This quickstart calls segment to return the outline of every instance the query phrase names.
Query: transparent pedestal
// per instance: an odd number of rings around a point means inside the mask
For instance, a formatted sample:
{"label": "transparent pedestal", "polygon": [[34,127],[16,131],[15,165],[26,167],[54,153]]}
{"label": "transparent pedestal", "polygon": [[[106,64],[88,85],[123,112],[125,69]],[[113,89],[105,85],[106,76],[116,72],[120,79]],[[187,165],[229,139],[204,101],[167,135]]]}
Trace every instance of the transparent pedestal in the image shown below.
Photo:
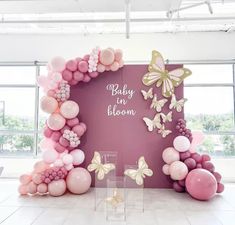
{"label": "transparent pedestal", "polygon": [[[129,210],[136,210],[142,212],[144,212],[144,184],[140,185],[137,184],[136,181],[129,177],[130,176],[125,175],[125,179],[126,205],[126,209]],[[126,165],[125,167],[125,171],[127,169],[132,169],[137,170],[138,166],[136,165]]]}
{"label": "transparent pedestal", "polygon": [[106,220],[109,221],[125,221],[126,219],[126,206],[125,185],[125,181],[124,177],[111,177],[107,179],[107,189],[105,203],[106,201]]}
{"label": "transparent pedestal", "polygon": [[107,151],[100,151],[101,161],[102,164],[106,164],[111,163],[115,165],[115,169],[114,169],[107,173],[109,174],[105,174],[103,179],[98,179],[98,175],[96,172],[95,177],[95,211],[104,210],[105,208],[106,189],[107,187],[107,179],[111,177],[115,177],[116,175],[117,154],[117,152]]}

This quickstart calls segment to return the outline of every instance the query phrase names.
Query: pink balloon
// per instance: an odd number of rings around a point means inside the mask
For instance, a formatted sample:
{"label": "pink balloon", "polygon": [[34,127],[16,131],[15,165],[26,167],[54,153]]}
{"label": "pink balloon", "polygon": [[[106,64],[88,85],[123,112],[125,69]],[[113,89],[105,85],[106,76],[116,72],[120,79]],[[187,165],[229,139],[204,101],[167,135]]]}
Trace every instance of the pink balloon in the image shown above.
{"label": "pink balloon", "polygon": [[49,183],[48,187],[48,191],[50,195],[55,197],[60,196],[64,194],[66,190],[66,182],[62,179],[56,181],[55,180]]}
{"label": "pink balloon", "polygon": [[78,71],[75,71],[73,74],[73,79],[77,81],[82,81],[84,78],[84,74]]}
{"label": "pink balloon", "polygon": [[102,64],[98,64],[97,69],[97,70],[99,73],[103,73],[105,70],[105,66]]}
{"label": "pink balloon", "polygon": [[185,179],[181,180],[179,180],[178,183],[180,186],[185,187]]}
{"label": "pink balloon", "polygon": [[217,172],[213,172],[213,174],[216,179],[217,183],[221,183],[220,182],[222,178],[221,174]]}
{"label": "pink balloon", "polygon": [[88,191],[90,187],[91,183],[91,178],[90,174],[86,169],[79,167],[72,169],[69,173],[66,179],[67,187],[69,191],[75,194],[82,194]]}
{"label": "pink balloon", "polygon": [[31,176],[27,174],[22,174],[24,175],[21,175],[19,179],[21,184],[25,185],[29,183],[32,179],[32,177]]}
{"label": "pink balloon", "polygon": [[84,134],[85,131],[83,126],[79,125],[77,125],[73,127],[72,130],[74,132],[80,137]]}
{"label": "pink balloon", "polygon": [[67,149],[65,147],[58,143],[56,143],[55,145],[55,149],[58,153],[62,153]]}
{"label": "pink balloon", "polygon": [[189,194],[194,198],[200,200],[208,200],[212,198],[215,194],[217,190],[217,183],[215,177],[208,171],[204,169],[195,169],[190,172],[189,173],[186,179],[186,187]]}
{"label": "pink balloon", "polygon": [[58,107],[58,103],[55,98],[46,96],[45,96],[41,98],[40,102],[40,106],[42,110],[43,111],[47,113],[51,113],[50,114],[54,112],[55,112]]}
{"label": "pink balloon", "polygon": [[40,76],[37,78],[37,82],[40,87],[45,87],[47,85],[48,81],[47,77],[45,76]]}
{"label": "pink balloon", "polygon": [[54,142],[58,142],[61,136],[61,133],[58,131],[54,131],[51,136],[51,138]]}
{"label": "pink balloon", "polygon": [[88,82],[91,80],[91,77],[86,74],[84,76],[83,82],[87,83]]}
{"label": "pink balloon", "polygon": [[85,155],[83,151],[79,149],[76,149],[70,152],[70,153],[73,158],[73,162],[72,163],[77,166],[83,163],[85,159]]}
{"label": "pink balloon", "polygon": [[34,164],[34,169],[36,173],[39,173],[45,170],[49,167],[49,165],[43,161],[39,161]]}
{"label": "pink balloon", "polygon": [[63,137],[61,136],[59,140],[60,145],[61,145],[66,148],[67,147],[70,145],[69,141]]}
{"label": "pink balloon", "polygon": [[165,163],[170,164],[176,161],[179,161],[180,157],[178,150],[177,152],[173,147],[169,147],[165,149],[162,154],[162,157]]}
{"label": "pink balloon", "polygon": [[201,163],[197,163],[196,168],[202,168],[202,164]]}
{"label": "pink balloon", "polygon": [[101,50],[100,55],[100,61],[103,65],[108,66],[106,65],[111,65],[114,61],[115,57],[114,52],[110,49],[103,49],[105,50]]}
{"label": "pink balloon", "polygon": [[65,81],[69,81],[72,80],[73,76],[73,73],[70,71],[66,69],[66,71],[65,69],[62,73],[62,76]]}
{"label": "pink balloon", "polygon": [[208,161],[204,161],[206,162],[202,162],[202,166],[204,170],[205,169],[212,173],[215,171],[215,168],[212,162]]}
{"label": "pink balloon", "polygon": [[72,164],[73,162],[73,156],[69,154],[65,154],[62,158],[63,163],[66,164]]}
{"label": "pink balloon", "polygon": [[85,73],[88,71],[88,65],[87,61],[80,61],[78,64],[78,68],[80,72]]}
{"label": "pink balloon", "polygon": [[87,53],[83,58],[83,60],[88,61],[90,57],[89,53],[88,55]]}
{"label": "pink balloon", "polygon": [[189,150],[191,151],[189,152],[195,152],[197,146],[201,145],[203,143],[204,139],[204,135],[203,133],[199,131],[194,131],[196,132],[192,132],[192,140],[191,145]]}
{"label": "pink balloon", "polygon": [[42,151],[47,150],[53,150],[54,148],[55,143],[50,139],[48,138],[43,138],[39,144],[39,146]]}
{"label": "pink balloon", "polygon": [[200,154],[196,153],[192,153],[194,154],[191,154],[191,158],[193,158],[197,163],[201,163],[202,162],[202,158]]}
{"label": "pink balloon", "polygon": [[170,175],[169,168],[170,166],[168,164],[164,164],[166,165],[163,165],[162,170],[165,175]]}
{"label": "pink balloon", "polygon": [[77,61],[75,60],[69,60],[66,64],[66,68],[71,71],[73,72],[77,70]]}
{"label": "pink balloon", "polygon": [[55,72],[51,74],[51,78],[54,82],[58,83],[59,82],[62,80],[62,74],[58,72]]}
{"label": "pink balloon", "polygon": [[203,154],[202,157],[202,161],[210,161],[211,159],[211,157],[209,155],[205,154]]}
{"label": "pink balloon", "polygon": [[42,157],[44,161],[45,162],[49,164],[55,162],[55,161],[58,157],[58,154],[56,150],[47,150],[43,152]]}
{"label": "pink balloon", "polygon": [[115,52],[115,60],[119,62],[122,58],[123,57],[123,53],[121,49],[116,49]]}
{"label": "pink balloon", "polygon": [[117,71],[119,68],[119,63],[115,61],[115,63],[114,61],[110,68],[112,72],[113,71]]}
{"label": "pink balloon", "polygon": [[67,122],[66,122],[68,126],[73,127],[74,127],[74,126],[79,124],[79,119],[78,118],[75,118],[67,120]]}
{"label": "pink balloon", "polygon": [[19,186],[18,191],[21,195],[27,195],[28,193],[28,186],[27,185],[23,185],[23,184]]}
{"label": "pink balloon", "polygon": [[42,183],[38,185],[37,188],[37,192],[39,192],[41,194],[46,194],[48,192],[48,188],[46,184],[44,183]]}
{"label": "pink balloon", "polygon": [[79,84],[78,83],[78,81],[73,79],[69,81],[68,84],[72,86]]}
{"label": "pink balloon", "polygon": [[[71,126],[66,125],[60,130],[61,134],[63,134],[65,130],[71,130],[70,127]],[[68,120],[67,119],[67,121],[68,121]]]}
{"label": "pink balloon", "polygon": [[180,160],[183,161],[188,158],[190,158],[191,154],[189,151],[185,151],[187,152],[181,152],[180,155]]}
{"label": "pink balloon", "polygon": [[74,101],[69,100],[62,103],[62,104],[60,108],[60,112],[62,115],[63,116],[67,119],[71,119],[76,117],[77,116],[79,112],[79,108],[78,104]]}
{"label": "pink balloon", "polygon": [[188,174],[188,170],[187,166],[182,162],[180,161],[176,161],[171,164],[169,169],[170,175],[173,180],[180,180],[184,179],[187,175]]}
{"label": "pink balloon", "polygon": [[196,164],[197,164],[195,160],[192,158],[186,158],[188,159],[184,160],[185,165],[187,166],[189,170],[191,170],[195,168],[196,168]]}
{"label": "pink balloon", "polygon": [[53,132],[50,128],[46,127],[45,127],[43,131],[43,135],[47,138],[50,138]]}
{"label": "pink balloon", "polygon": [[184,136],[177,136],[173,141],[173,145],[176,150],[180,152],[187,152],[185,151],[189,150],[190,146],[190,142],[188,138]]}
{"label": "pink balloon", "polygon": [[83,127],[86,132],[87,128],[87,127],[85,123],[81,122],[79,125]]}
{"label": "pink balloon", "polygon": [[51,114],[48,119],[47,122],[48,127],[53,130],[59,130],[63,128],[66,122],[65,118],[59,114],[57,113],[53,113],[55,114]]}
{"label": "pink balloon", "polygon": [[30,194],[35,194],[37,191],[37,186],[34,182],[30,182],[27,186],[27,192]]}
{"label": "pink balloon", "polygon": [[224,190],[224,185],[222,183],[218,183],[217,185],[217,189],[216,192],[218,193],[222,193]]}
{"label": "pink balloon", "polygon": [[62,71],[65,69],[66,63],[64,58],[57,56],[59,57],[54,57],[50,62],[50,66],[53,71],[61,72]]}
{"label": "pink balloon", "polygon": [[96,78],[99,74],[99,73],[95,71],[90,73],[89,72],[89,76],[92,78]]}
{"label": "pink balloon", "polygon": [[64,164],[62,160],[61,159],[57,159],[54,163],[54,166],[59,167],[65,166],[64,165]]}
{"label": "pink balloon", "polygon": [[32,180],[36,185],[37,183],[37,185],[42,183],[41,174],[37,173],[36,173],[32,175]]}
{"label": "pink balloon", "polygon": [[185,192],[185,188],[180,185],[176,180],[173,184],[173,187],[176,192],[181,192],[179,193],[184,192]]}
{"label": "pink balloon", "polygon": [[53,90],[48,90],[47,95],[47,96],[52,97],[56,96],[55,95],[55,91]]}

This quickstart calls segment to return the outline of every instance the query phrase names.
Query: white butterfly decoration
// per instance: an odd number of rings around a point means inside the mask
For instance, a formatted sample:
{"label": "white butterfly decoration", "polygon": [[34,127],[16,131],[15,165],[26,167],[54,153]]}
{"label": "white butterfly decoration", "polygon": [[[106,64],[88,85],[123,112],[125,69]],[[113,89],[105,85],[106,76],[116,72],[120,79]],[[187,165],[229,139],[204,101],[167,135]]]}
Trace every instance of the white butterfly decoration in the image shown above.
{"label": "white butterfly decoration", "polygon": [[177,112],[181,112],[183,107],[184,107],[184,105],[187,100],[186,98],[183,98],[177,101],[176,97],[173,93],[172,95],[171,102],[169,106],[169,109],[176,109]]}
{"label": "white butterfly decoration", "polygon": [[141,90],[141,92],[144,98],[144,100],[147,100],[148,98],[152,99],[153,97],[153,88],[151,88],[147,91],[143,90]]}
{"label": "white butterfly decoration", "polygon": [[148,119],[150,118],[144,117],[143,119],[147,127],[148,131],[152,132],[155,128],[160,128],[161,126],[161,122],[160,115],[158,112],[153,119],[154,120]]}
{"label": "white butterfly decoration", "polygon": [[158,101],[157,96],[155,93],[153,100],[152,98],[152,102],[150,108],[152,108],[156,109],[157,112],[161,112],[162,108],[163,106],[164,108],[165,103],[169,100],[165,99],[161,99],[159,100]]}
{"label": "white butterfly decoration", "polygon": [[124,174],[134,180],[135,180],[138,185],[142,185],[144,181],[145,176],[147,176],[151,177],[153,175],[153,171],[150,169],[149,169],[147,164],[143,156],[141,156],[138,161],[138,168],[137,170],[133,169],[129,169],[125,170]]}
{"label": "white butterfly decoration", "polygon": [[191,71],[188,69],[184,68],[180,68],[170,71],[166,70],[164,60],[162,56],[159,52],[153,50],[152,55],[152,59],[148,68],[148,73],[144,75],[142,81],[144,85],[149,86],[155,83],[156,83],[157,88],[158,87],[162,86],[162,95],[165,97],[170,97],[174,92],[175,87],[178,87],[182,82],[185,78],[191,75]]}
{"label": "white butterfly decoration", "polygon": [[117,208],[117,207],[120,203],[124,201],[124,199],[120,193],[119,193],[117,188],[116,187],[113,191],[113,196],[106,198],[106,202],[112,205],[113,208]]}
{"label": "white butterfly decoration", "polygon": [[115,165],[111,163],[106,164],[102,164],[101,162],[101,158],[100,153],[95,151],[94,154],[93,158],[91,162],[92,163],[88,165],[87,169],[91,172],[95,170],[95,173],[97,173],[97,176],[98,180],[103,180],[105,175],[107,175],[111,170],[115,169]]}
{"label": "white butterfly decoration", "polygon": [[172,122],[172,111],[169,112],[169,113],[165,115],[164,113],[160,113],[163,123],[170,122]]}
{"label": "white butterfly decoration", "polygon": [[162,135],[163,139],[164,138],[168,135],[172,133],[172,131],[171,130],[167,130],[165,129],[165,125],[164,124],[162,125],[161,126],[158,131],[158,133]]}

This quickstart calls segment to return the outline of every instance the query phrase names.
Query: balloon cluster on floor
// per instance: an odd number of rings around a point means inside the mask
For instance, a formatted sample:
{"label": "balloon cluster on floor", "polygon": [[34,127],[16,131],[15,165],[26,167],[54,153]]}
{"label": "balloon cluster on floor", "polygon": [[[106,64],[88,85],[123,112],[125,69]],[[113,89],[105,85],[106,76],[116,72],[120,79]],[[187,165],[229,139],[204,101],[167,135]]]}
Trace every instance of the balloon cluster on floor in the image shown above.
{"label": "balloon cluster on floor", "polygon": [[76,102],[69,100],[70,96],[70,86],[78,84],[80,82],[88,82],[92,79],[97,77],[101,73],[108,71],[116,71],[123,66],[122,51],[119,49],[115,50],[111,48],[100,50],[98,47],[93,49],[90,55],[86,55],[82,58],[78,58],[67,61],[61,57],[56,57],[52,59],[48,65],[48,76],[39,76],[38,81],[39,86],[43,89],[45,94],[40,101],[40,106],[43,111],[50,114],[46,122],[43,133],[44,137],[40,143],[40,148],[42,152],[42,161],[37,162],[34,166],[34,170],[31,173],[20,176],[20,180],[19,193],[23,195],[30,194],[49,194],[53,196],[61,196],[68,190],[75,194],[81,194],[86,192],[89,188],[91,184],[91,178],[90,174],[86,169],[79,167],[84,161],[85,157],[85,153],[78,148],[81,138],[87,130],[86,125],[78,119],[79,111],[79,106]]}
{"label": "balloon cluster on floor", "polygon": [[176,128],[180,134],[176,137],[173,142],[173,146],[165,149],[162,154],[163,161],[166,163],[163,167],[162,170],[165,175],[169,175],[173,182],[173,187],[176,192],[187,192],[194,198],[200,200],[208,200],[215,196],[216,193],[220,193],[224,191],[224,186],[221,182],[221,175],[217,172],[215,172],[215,167],[211,161],[210,155],[205,154],[199,155],[201,154],[195,152],[196,146],[202,143],[203,139],[203,136],[201,132],[195,132],[193,135],[190,130],[186,128],[186,121],[182,119],[177,120]]}

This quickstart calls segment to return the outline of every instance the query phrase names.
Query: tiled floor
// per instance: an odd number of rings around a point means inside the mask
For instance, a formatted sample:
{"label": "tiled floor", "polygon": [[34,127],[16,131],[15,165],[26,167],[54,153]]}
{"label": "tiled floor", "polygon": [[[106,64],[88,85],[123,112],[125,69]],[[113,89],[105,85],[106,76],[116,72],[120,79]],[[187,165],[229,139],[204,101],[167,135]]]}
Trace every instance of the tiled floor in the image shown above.
{"label": "tiled floor", "polygon": [[226,190],[222,196],[218,195],[212,200],[208,202],[202,202],[194,200],[186,194],[178,194],[171,190],[145,189],[145,209],[144,213],[137,211],[127,211],[127,217],[126,222],[107,222],[103,211],[94,211],[94,189],[91,189],[87,194],[79,196],[75,195],[67,194],[61,197],[56,198],[47,196],[22,197],[17,194],[16,190],[17,186],[17,182],[13,180],[0,180],[0,224],[3,225],[64,225],[104,225],[108,224],[133,225],[235,225],[235,185],[230,184],[226,185]]}

